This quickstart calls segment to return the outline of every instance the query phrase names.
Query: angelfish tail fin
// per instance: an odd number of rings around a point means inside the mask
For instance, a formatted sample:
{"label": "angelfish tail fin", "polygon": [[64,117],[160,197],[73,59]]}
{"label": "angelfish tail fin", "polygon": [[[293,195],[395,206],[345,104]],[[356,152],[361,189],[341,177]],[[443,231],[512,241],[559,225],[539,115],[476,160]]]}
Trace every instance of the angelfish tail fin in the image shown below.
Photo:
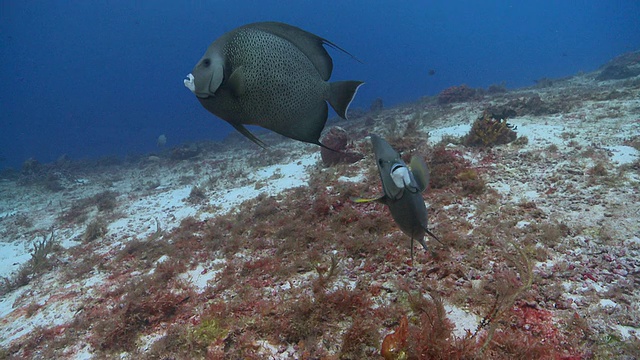
{"label": "angelfish tail fin", "polygon": [[338,81],[329,83],[330,87],[328,99],[327,99],[329,103],[339,116],[344,119],[347,119],[347,111],[349,106],[353,100],[358,89],[364,83],[360,81]]}

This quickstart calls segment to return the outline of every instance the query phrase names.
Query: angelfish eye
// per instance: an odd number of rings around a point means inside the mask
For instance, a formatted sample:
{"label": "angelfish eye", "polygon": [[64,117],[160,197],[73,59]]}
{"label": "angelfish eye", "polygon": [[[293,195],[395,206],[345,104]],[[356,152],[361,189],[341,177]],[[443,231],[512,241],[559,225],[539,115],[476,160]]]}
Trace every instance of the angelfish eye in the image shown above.
{"label": "angelfish eye", "polygon": [[211,64],[211,60],[207,58],[206,60],[205,58],[202,62],[202,63],[204,66],[205,67],[209,67]]}

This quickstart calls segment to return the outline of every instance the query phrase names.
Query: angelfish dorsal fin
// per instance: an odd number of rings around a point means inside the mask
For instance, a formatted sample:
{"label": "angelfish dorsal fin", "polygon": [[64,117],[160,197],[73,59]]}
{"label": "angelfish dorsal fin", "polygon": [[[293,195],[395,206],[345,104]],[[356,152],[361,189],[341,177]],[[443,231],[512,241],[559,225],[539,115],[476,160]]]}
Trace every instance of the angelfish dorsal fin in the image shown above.
{"label": "angelfish dorsal fin", "polygon": [[333,63],[331,58],[323,46],[325,44],[350,56],[355,60],[360,61],[348,52],[335,44],[325,39],[301,29],[287,24],[276,22],[260,22],[247,25],[246,26],[268,32],[285,39],[289,41],[307,56],[314,65],[323,80],[327,81],[331,75],[333,67]]}

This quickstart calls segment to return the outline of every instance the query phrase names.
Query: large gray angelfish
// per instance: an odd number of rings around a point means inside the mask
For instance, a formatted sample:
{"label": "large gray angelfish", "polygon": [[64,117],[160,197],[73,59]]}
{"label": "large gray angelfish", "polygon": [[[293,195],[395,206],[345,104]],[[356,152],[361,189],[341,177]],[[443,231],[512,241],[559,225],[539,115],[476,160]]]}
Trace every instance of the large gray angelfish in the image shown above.
{"label": "large gray angelfish", "polygon": [[328,82],[333,68],[332,60],[323,45],[327,45],[353,56],[332,42],[293,26],[276,22],[260,22],[243,26],[226,33],[212,43],[184,81],[185,86],[195,94],[200,102],[208,111],[230,123],[235,129],[263,148],[264,143],[247,130],[243,125],[256,125],[269,129],[287,137],[305,142],[321,145],[319,138],[328,116],[327,100],[339,116],[346,119],[347,109],[362,81],[351,81]]}
{"label": "large gray angelfish", "polygon": [[421,158],[413,156],[408,167],[397,152],[383,139],[375,134],[371,134],[371,139],[384,193],[381,197],[373,199],[355,199],[356,202],[378,201],[388,206],[393,218],[403,232],[411,238],[411,257],[413,261],[413,241],[416,240],[427,250],[424,238],[426,233],[439,241],[439,240],[427,227],[428,223],[426,206],[421,193],[426,189],[429,181],[429,171],[427,166]]}

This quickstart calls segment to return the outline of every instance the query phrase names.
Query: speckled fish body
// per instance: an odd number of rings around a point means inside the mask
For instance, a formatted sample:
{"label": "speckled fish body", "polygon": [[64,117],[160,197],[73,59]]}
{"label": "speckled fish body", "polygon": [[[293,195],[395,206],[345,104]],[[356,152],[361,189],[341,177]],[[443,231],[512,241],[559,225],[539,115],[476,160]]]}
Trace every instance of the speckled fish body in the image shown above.
{"label": "speckled fish body", "polygon": [[230,123],[240,132],[260,146],[265,145],[242,125],[258,125],[293,139],[321,145],[319,138],[327,119],[329,102],[339,115],[345,119],[348,107],[362,81],[352,81],[328,82],[333,66],[332,60],[323,45],[328,45],[344,51],[330,42],[306,31],[283,23],[265,22],[246,25],[226,33],[212,43],[185,81],[185,85],[195,94],[200,102],[207,110]]}

